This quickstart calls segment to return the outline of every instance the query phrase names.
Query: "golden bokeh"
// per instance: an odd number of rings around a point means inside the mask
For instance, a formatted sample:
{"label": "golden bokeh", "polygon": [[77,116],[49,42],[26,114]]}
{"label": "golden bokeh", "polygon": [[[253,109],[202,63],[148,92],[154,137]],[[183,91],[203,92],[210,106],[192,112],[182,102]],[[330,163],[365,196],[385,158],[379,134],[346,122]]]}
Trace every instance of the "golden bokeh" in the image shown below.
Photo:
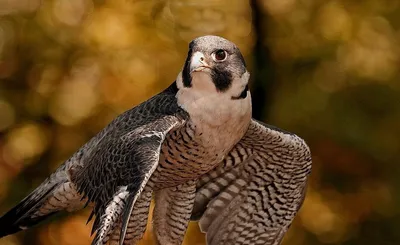
{"label": "golden bokeh", "polygon": [[[400,0],[232,0],[36,0],[0,1],[0,214],[4,212],[26,195],[76,150],[120,113],[138,104],[168,86],[176,77],[184,62],[189,40],[201,35],[214,34],[223,36],[237,43],[245,57],[252,75],[251,88],[254,101],[254,112],[258,119],[296,133],[309,143],[313,156],[313,169],[305,202],[284,240],[284,244],[297,245],[335,244],[354,245],[400,245],[400,167],[400,21]],[[0,239],[0,245],[55,245],[90,244],[91,223],[85,225],[90,209],[81,212],[58,217],[33,229]],[[205,238],[195,222],[191,222],[183,244],[188,245],[205,245]],[[141,245],[154,243],[150,221]]]}

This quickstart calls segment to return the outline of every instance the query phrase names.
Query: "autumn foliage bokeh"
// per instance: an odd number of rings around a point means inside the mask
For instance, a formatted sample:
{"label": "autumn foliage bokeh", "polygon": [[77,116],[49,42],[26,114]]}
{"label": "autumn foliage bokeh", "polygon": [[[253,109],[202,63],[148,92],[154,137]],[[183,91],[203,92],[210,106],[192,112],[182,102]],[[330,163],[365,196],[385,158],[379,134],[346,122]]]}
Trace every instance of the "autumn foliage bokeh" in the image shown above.
{"label": "autumn foliage bokeh", "polygon": [[[284,241],[288,245],[344,244],[349,245],[400,245],[400,53],[400,0],[202,0],[30,0],[0,1],[0,215],[17,203],[76,150],[121,112],[136,105],[168,86],[176,77],[184,62],[188,42],[195,37],[207,34],[221,35],[235,42],[240,48],[245,57],[252,75],[251,88],[253,93],[255,117],[300,135],[309,143],[313,156],[313,169],[305,202]],[[63,214],[33,229],[1,239],[0,245],[79,245],[90,244],[90,225],[85,225],[89,210],[69,215]],[[199,231],[196,223],[191,223],[184,245],[205,245],[204,237]],[[140,244],[152,244],[151,226]]]}

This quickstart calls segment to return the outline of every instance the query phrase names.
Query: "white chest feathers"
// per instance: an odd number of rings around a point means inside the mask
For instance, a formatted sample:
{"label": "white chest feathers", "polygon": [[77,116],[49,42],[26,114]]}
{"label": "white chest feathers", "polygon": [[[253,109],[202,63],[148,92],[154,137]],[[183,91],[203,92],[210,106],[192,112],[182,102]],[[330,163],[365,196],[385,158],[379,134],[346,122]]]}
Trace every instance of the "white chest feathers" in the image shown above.
{"label": "white chest feathers", "polygon": [[202,73],[198,73],[193,78],[191,87],[183,87],[178,75],[177,83],[180,89],[177,94],[178,104],[190,114],[190,122],[195,127],[196,134],[200,139],[205,147],[209,146],[221,151],[228,150],[242,138],[246,131],[251,119],[251,98],[249,90],[246,98],[240,99],[232,99],[232,96],[236,96],[240,94],[247,84],[248,77],[242,77],[243,81],[233,81],[231,86],[227,91],[221,92],[217,91],[214,84],[210,82],[208,74]]}

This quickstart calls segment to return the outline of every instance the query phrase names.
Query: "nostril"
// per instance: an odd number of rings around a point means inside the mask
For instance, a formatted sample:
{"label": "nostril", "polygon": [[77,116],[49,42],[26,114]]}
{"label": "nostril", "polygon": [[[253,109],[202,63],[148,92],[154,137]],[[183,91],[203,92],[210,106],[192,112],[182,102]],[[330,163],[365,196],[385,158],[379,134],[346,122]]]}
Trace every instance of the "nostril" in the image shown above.
{"label": "nostril", "polygon": [[200,57],[200,61],[204,61],[204,57]]}

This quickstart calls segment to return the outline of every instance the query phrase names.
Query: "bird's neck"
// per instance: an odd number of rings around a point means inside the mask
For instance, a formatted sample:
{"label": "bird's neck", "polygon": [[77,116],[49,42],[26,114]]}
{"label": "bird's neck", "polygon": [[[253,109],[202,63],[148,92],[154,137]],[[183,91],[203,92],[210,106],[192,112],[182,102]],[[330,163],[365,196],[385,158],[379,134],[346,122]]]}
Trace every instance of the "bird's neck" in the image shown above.
{"label": "bird's neck", "polygon": [[177,83],[179,89],[176,96],[178,104],[181,107],[189,114],[192,122],[196,125],[207,125],[210,127],[218,127],[223,125],[227,126],[231,124],[237,124],[241,122],[249,122],[251,118],[251,98],[249,90],[245,98],[235,99],[231,98],[235,95],[239,95],[247,85],[247,80],[245,83],[242,81],[233,81],[233,84],[241,84],[235,88],[231,88],[232,91],[226,92],[221,92],[217,91],[209,76],[198,73],[200,74],[192,78],[192,87],[186,87],[182,86],[181,75],[178,76]]}
{"label": "bird's neck", "polygon": [[[177,96],[178,104],[190,115],[189,126],[194,129],[195,138],[199,143],[205,147],[215,147],[222,151],[232,147],[242,138],[246,131],[251,120],[251,97],[249,91],[245,98],[237,99],[232,99],[232,94],[217,92],[215,89],[210,91],[209,87],[199,88],[201,87],[180,87]],[[193,81],[197,84],[201,84],[199,81]],[[204,85],[209,82],[203,81]]]}

